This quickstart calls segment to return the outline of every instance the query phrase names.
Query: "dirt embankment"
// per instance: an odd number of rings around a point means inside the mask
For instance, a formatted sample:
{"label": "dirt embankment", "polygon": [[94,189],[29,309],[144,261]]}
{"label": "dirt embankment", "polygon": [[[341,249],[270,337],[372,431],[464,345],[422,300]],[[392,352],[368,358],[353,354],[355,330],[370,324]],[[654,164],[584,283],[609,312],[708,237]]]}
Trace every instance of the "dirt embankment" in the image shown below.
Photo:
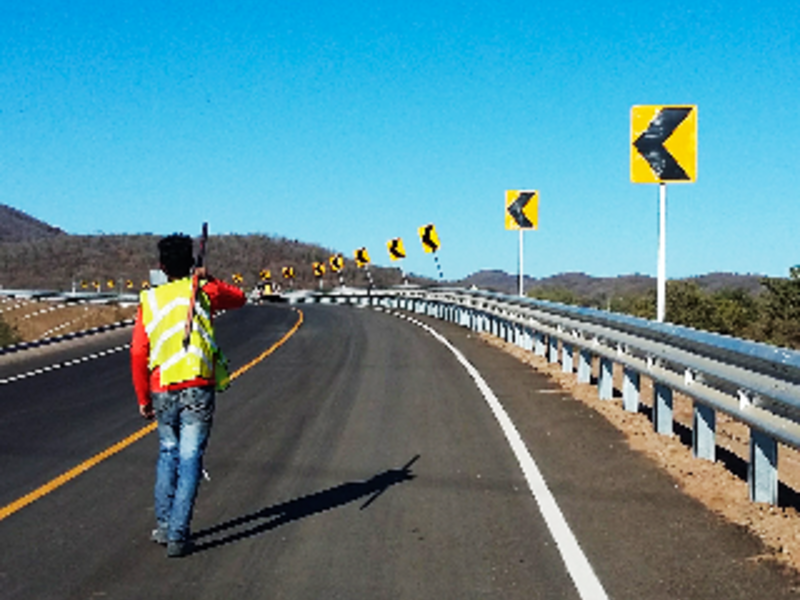
{"label": "dirt embankment", "polygon": [[[692,400],[677,393],[674,398],[675,435],[669,436],[654,433],[652,423],[647,415],[652,407],[652,382],[641,376],[641,394],[642,410],[638,413],[625,412],[620,398],[605,402],[599,399],[596,386],[578,383],[575,374],[563,373],[560,364],[553,363],[488,334],[481,334],[481,338],[487,343],[509,353],[538,371],[545,374],[580,401],[591,407],[624,433],[631,448],[646,455],[669,473],[684,492],[700,501],[711,510],[725,519],[746,528],[761,539],[767,551],[764,555],[754,556],[752,560],[775,560],[800,579],[800,495],[800,452],[783,445],[779,447],[779,472],[781,483],[780,503],[778,507],[750,502],[746,478],[749,449],[748,427],[721,414],[717,418],[717,462],[711,462],[694,458],[691,450]],[[615,389],[621,389],[622,374],[618,364],[614,366]],[[594,364],[594,376],[598,372]]]}
{"label": "dirt embankment", "polygon": [[85,330],[133,318],[136,312],[136,306],[67,303],[59,301],[38,301],[10,298],[0,298],[0,318],[12,328],[21,342],[30,342]]}

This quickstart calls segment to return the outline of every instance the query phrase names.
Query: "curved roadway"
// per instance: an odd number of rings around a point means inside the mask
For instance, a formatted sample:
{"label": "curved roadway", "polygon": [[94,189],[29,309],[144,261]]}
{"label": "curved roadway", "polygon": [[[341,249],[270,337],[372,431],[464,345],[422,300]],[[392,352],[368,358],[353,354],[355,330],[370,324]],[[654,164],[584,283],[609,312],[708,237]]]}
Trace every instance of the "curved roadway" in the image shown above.
{"label": "curved roadway", "polygon": [[[193,524],[197,552],[182,559],[167,559],[162,548],[151,543],[153,481],[157,439],[152,433],[0,521],[0,598],[284,598],[288,599],[579,598],[579,592],[505,437],[476,383],[450,350],[424,330],[393,315],[367,309],[303,305],[303,325],[282,347],[241,375],[219,400],[206,466],[212,479],[202,485]],[[671,480],[628,449],[620,435],[596,415],[512,358],[484,345],[464,329],[430,320],[479,371],[516,425],[608,598],[792,598],[790,582],[767,563],[751,560],[762,551],[757,542],[680,494]],[[129,330],[0,362],[0,509],[142,428],[131,387],[126,344]],[[235,367],[247,364],[281,338],[296,322],[300,313],[286,306],[247,307],[219,318],[220,340]],[[110,348],[116,352],[19,379],[14,376]]]}

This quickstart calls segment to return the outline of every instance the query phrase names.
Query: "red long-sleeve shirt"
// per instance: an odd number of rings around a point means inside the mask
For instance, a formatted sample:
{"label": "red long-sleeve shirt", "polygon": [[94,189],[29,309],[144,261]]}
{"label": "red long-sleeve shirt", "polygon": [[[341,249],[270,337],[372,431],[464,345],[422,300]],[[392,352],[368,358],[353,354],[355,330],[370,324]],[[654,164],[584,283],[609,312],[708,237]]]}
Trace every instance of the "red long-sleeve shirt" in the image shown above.
{"label": "red long-sleeve shirt", "polygon": [[[149,360],[150,342],[143,323],[142,310],[141,304],[138,309],[134,326],[130,351],[132,378],[139,406],[148,406],[151,402],[150,393],[192,387],[210,385],[214,384],[213,380],[199,378],[163,387],[160,382],[160,372],[158,367],[151,372],[149,368]],[[209,298],[212,314],[224,310],[234,309],[243,306],[246,300],[245,294],[240,288],[216,279],[212,279],[204,284],[202,288]]]}

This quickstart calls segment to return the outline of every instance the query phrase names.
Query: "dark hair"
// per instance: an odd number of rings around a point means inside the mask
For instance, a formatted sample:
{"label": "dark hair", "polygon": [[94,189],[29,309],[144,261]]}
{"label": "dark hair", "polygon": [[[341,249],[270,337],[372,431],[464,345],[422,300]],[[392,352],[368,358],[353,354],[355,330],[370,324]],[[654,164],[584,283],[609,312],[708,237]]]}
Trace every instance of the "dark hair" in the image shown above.
{"label": "dark hair", "polygon": [[162,269],[168,277],[175,278],[181,278],[189,275],[194,264],[193,249],[193,242],[191,237],[183,234],[173,234],[161,239],[158,244],[160,264]]}

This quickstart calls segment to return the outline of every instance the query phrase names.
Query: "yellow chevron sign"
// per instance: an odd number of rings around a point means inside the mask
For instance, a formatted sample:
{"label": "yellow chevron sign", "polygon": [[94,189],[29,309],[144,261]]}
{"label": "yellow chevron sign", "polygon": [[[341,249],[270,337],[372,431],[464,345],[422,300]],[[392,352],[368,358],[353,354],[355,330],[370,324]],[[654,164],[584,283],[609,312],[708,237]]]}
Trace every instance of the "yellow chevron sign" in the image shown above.
{"label": "yellow chevron sign", "polygon": [[343,270],[344,266],[344,259],[341,254],[337,254],[330,257],[329,261],[332,271],[337,273]]}
{"label": "yellow chevron sign", "polygon": [[630,166],[632,183],[688,183],[695,182],[697,177],[697,105],[676,106],[641,105],[631,108],[631,159]]}
{"label": "yellow chevron sign", "polygon": [[325,272],[325,264],[321,262],[313,262],[313,268],[314,276],[319,278],[324,276]]}
{"label": "yellow chevron sign", "polygon": [[406,252],[401,238],[394,238],[387,243],[388,252],[392,261],[400,260],[406,257]]}
{"label": "yellow chevron sign", "polygon": [[419,228],[418,231],[423,247],[424,251],[428,253],[435,253],[440,248],[441,244],[434,225],[432,223]]}
{"label": "yellow chevron sign", "polygon": [[507,190],[505,194],[505,229],[509,230],[532,229],[538,229],[538,217],[539,195],[538,191],[534,190]]}
{"label": "yellow chevron sign", "polygon": [[354,251],[355,259],[358,267],[361,268],[367,265],[371,262],[369,255],[366,248],[362,247]]}

